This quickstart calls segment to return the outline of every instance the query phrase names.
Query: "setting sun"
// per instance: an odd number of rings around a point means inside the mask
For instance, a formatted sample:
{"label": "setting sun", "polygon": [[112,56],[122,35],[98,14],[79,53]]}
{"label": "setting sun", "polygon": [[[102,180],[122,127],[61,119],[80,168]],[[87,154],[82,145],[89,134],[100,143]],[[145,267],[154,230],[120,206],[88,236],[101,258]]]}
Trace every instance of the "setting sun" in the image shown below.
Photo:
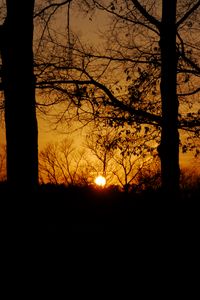
{"label": "setting sun", "polygon": [[106,181],[105,177],[101,176],[99,176],[95,178],[95,182],[97,185],[102,187],[105,186],[106,182]]}

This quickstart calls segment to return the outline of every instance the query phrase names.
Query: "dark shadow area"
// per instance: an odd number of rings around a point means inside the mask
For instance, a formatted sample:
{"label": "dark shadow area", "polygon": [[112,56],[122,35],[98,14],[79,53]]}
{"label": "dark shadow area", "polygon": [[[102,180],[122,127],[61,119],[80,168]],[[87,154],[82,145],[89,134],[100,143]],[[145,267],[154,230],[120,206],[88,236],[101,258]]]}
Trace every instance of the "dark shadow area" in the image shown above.
{"label": "dark shadow area", "polygon": [[10,191],[5,184],[1,183],[0,187],[1,207],[2,232],[7,233],[24,234],[22,233],[31,234],[35,233],[42,235],[54,234],[83,233],[125,233],[143,236],[154,236],[161,237],[169,235],[176,237],[192,234],[198,234],[199,228],[199,201],[200,189],[198,189],[182,194],[180,199],[165,199],[164,195],[159,191],[145,191],[138,193],[134,192],[126,193],[118,191],[116,188],[100,189],[96,189],[93,187],[70,187],[50,185],[41,185],[37,191],[33,193]]}

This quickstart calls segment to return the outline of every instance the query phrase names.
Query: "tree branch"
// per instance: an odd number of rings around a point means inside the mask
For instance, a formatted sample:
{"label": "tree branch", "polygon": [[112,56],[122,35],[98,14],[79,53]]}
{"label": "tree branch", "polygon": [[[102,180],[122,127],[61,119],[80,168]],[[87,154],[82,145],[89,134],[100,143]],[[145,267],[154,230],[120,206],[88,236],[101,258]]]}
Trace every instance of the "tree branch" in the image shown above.
{"label": "tree branch", "polygon": [[[191,66],[197,73],[199,76],[200,72],[200,67],[194,62],[190,59],[182,52],[183,53],[180,53],[181,56],[187,64]],[[194,74],[195,74],[195,73],[193,70]]]}
{"label": "tree branch", "polygon": [[[138,21],[135,21],[123,15],[121,15],[115,11],[106,7],[98,2],[99,1],[94,1],[98,8],[102,10],[104,10],[109,13],[119,18],[128,22],[130,22],[136,24],[140,24],[140,25],[145,27],[154,32],[157,34],[159,34],[158,30],[157,32],[154,28],[152,28],[146,24]],[[158,22],[158,25],[159,23],[156,19],[154,20]],[[150,23],[153,24],[153,22]],[[149,16],[151,17],[150,14]],[[154,19],[153,16],[152,18]]]}
{"label": "tree branch", "polygon": [[53,3],[45,7],[35,14],[34,13],[34,18],[35,18],[41,15],[46,11],[49,9],[53,8],[53,7],[55,8],[56,6],[56,9],[62,6],[71,2],[73,0],[68,0],[64,1],[60,3]]}
{"label": "tree branch", "polygon": [[140,4],[138,0],[132,0],[133,3],[136,8],[150,23],[154,25],[160,30],[160,22],[146,11],[146,9]]}
{"label": "tree branch", "polygon": [[[52,88],[53,85],[64,84],[79,84],[81,85],[86,84],[90,84],[95,86],[102,90],[107,95],[110,100],[111,101],[107,104],[126,112],[128,112],[134,118],[136,122],[143,123],[147,123],[156,126],[162,126],[162,117],[145,111],[144,110],[136,109],[125,104],[115,97],[109,89],[103,84],[94,80],[86,71],[86,74],[89,78],[89,80],[77,80],[45,81],[38,83],[37,84],[37,88]],[[199,119],[195,119],[193,120],[180,120],[179,123],[179,129],[183,129],[185,130],[193,128],[198,127],[200,126],[200,121]],[[61,91],[64,92],[65,89],[58,87],[53,88]]]}
{"label": "tree branch", "polygon": [[52,85],[57,84],[90,84],[95,86],[102,90],[108,97],[111,101],[108,104],[121,109],[122,111],[127,112],[139,119],[143,119],[151,121],[153,124],[151,125],[161,125],[161,117],[142,110],[136,109],[125,104],[115,97],[109,89],[103,84],[98,82],[92,78],[89,79],[91,80],[71,80],[51,81],[48,82],[44,81],[39,83],[38,82],[36,87],[46,89],[44,88],[52,87]]}
{"label": "tree branch", "polygon": [[183,17],[176,23],[176,27],[178,28],[192,13],[200,6],[200,0],[191,8],[191,9],[187,11]]}
{"label": "tree branch", "polygon": [[179,96],[183,96],[181,97],[186,96],[190,96],[195,94],[199,92],[200,91],[200,87],[192,91],[184,93],[178,94],[176,95]]}

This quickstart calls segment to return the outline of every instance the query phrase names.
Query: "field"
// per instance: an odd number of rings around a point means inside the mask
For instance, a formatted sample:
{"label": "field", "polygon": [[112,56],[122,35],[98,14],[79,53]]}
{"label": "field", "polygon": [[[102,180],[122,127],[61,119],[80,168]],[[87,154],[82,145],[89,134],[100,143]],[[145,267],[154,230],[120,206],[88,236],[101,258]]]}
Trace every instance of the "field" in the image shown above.
{"label": "field", "polygon": [[88,232],[95,233],[124,233],[144,235],[171,235],[175,236],[193,233],[198,231],[199,225],[199,189],[182,193],[180,199],[165,199],[159,191],[146,191],[138,193],[134,192],[127,193],[121,192],[115,188],[99,189],[92,187],[70,187],[47,185],[40,186],[37,192],[30,194],[26,192],[15,193],[7,190],[6,186],[0,185],[1,201],[1,218],[3,221],[3,232],[20,234],[19,233],[41,234],[44,235],[51,234],[84,233]]}

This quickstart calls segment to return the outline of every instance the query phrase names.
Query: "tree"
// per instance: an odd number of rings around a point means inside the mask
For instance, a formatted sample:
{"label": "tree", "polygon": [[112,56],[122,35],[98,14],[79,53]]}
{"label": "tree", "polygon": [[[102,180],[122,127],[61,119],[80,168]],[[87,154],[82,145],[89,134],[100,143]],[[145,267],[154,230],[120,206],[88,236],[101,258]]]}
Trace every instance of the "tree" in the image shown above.
{"label": "tree", "polygon": [[177,50],[177,41],[178,29],[182,24],[200,5],[200,1],[198,1],[186,12],[182,18],[177,21],[176,17],[177,15],[177,1],[171,0],[170,1],[162,0],[162,19],[159,26],[160,36],[161,64],[161,90],[162,112],[162,128],[160,150],[162,182],[164,192],[170,194],[177,193],[179,189],[180,172],[179,167],[179,138],[178,125],[179,103],[177,93],[178,60],[182,53]]}
{"label": "tree", "polygon": [[17,189],[21,187],[24,189],[35,189],[38,184],[38,134],[36,113],[34,64],[33,49],[34,17],[44,15],[46,11],[53,9],[56,11],[57,8],[70,2],[69,0],[58,3],[51,1],[43,1],[43,7],[38,2],[37,9],[37,14],[34,16],[35,0],[25,1],[22,0],[18,1],[6,0],[2,7],[4,22],[0,27],[0,50],[2,63],[1,70],[1,82],[0,87],[4,92],[5,103],[4,108],[5,112],[7,159],[7,181],[10,187]]}
{"label": "tree", "polygon": [[177,85],[177,65],[176,36],[177,32],[176,21],[176,11],[177,1],[173,0],[168,1],[164,0],[162,4],[162,20],[158,27],[160,32],[160,39],[161,63],[161,86],[160,86],[162,106],[162,126],[160,150],[161,168],[162,186],[165,194],[170,195],[177,195],[179,190],[179,181],[180,177],[179,162],[179,143],[178,120],[178,108]]}
{"label": "tree", "polygon": [[[125,141],[121,141],[121,145],[119,150],[118,150],[113,158],[116,165],[115,171],[114,169],[113,172],[117,179],[119,184],[122,186],[124,191],[128,192],[132,189],[134,185],[140,186],[141,183],[138,179],[143,170],[152,163],[153,159],[153,155],[150,155],[149,151],[152,151],[151,147],[145,147],[145,141],[142,141],[143,146],[138,143],[134,146],[134,144],[130,144],[130,142]],[[141,151],[141,147],[144,149]]]}
{"label": "tree", "polygon": [[[162,15],[159,14],[161,4],[154,1],[142,3],[136,0],[128,1],[113,1],[104,6],[102,1],[89,1],[85,1],[85,3],[104,10],[115,18],[112,34],[112,44],[118,47],[111,46],[105,55],[91,53],[83,47],[76,49],[75,40],[70,41],[70,31],[68,25],[68,56],[63,46],[49,31],[49,38],[48,43],[52,42],[56,55],[50,54],[51,61],[44,60],[38,66],[37,78],[39,88],[49,89],[65,95],[70,98],[84,117],[89,111],[96,119],[103,112],[108,121],[119,123],[142,123],[150,124],[162,129],[161,143],[159,150],[161,160],[163,188],[171,193],[177,192],[179,183],[178,142],[179,138],[178,127],[191,130],[192,126],[195,130],[199,125],[199,113],[190,113],[184,119],[181,115],[178,119],[178,97],[183,99],[195,95],[199,92],[198,83],[199,69],[197,60],[198,48],[194,49],[189,41],[185,28],[193,28],[193,22],[195,23],[200,1],[181,1],[162,1]],[[122,64],[128,85],[129,94],[124,97],[120,95],[117,81],[111,83],[111,89],[106,82],[108,78],[108,68],[111,64],[116,71],[116,63]],[[64,1],[57,3],[52,2],[43,8],[35,15],[43,17],[46,29],[53,13],[60,7],[73,1]],[[4,24],[1,28],[2,45],[1,49],[4,67],[7,55],[5,49],[7,42],[3,37],[9,28],[14,30],[9,20],[13,19],[8,17],[13,8],[11,2],[7,0],[8,15]],[[129,32],[125,35],[129,41],[133,40],[133,45],[121,43],[120,39],[124,34],[115,35],[113,30],[118,30],[118,23],[121,31],[125,29]],[[161,84],[160,92],[162,105],[155,105],[158,82],[161,77]],[[9,174],[16,173],[16,169],[19,169],[19,164],[13,168],[14,164],[8,157],[8,164]],[[7,76],[3,69],[3,83],[6,97],[8,98],[8,88],[6,93]],[[14,157],[11,142],[8,142],[8,153],[9,157]],[[11,119],[9,115],[8,102],[6,99],[6,122]],[[149,95],[150,91],[154,96],[153,106]],[[22,4],[17,4],[18,16],[21,16],[19,11]],[[195,78],[195,85],[186,84]],[[89,101],[87,106],[82,105],[85,100]],[[57,49],[64,50],[58,55]],[[191,89],[186,92],[185,85]],[[65,84],[72,85],[66,89]],[[97,59],[104,63],[96,63]],[[93,69],[95,61],[97,69]],[[144,88],[146,82],[149,89]],[[59,103],[55,99],[52,103]],[[162,118],[159,114],[162,109]],[[46,14],[50,11],[49,18]],[[8,132],[7,139],[11,136]],[[81,116],[77,114],[77,120]],[[184,88],[181,79],[185,84]],[[177,86],[180,93],[177,93]],[[199,135],[196,129],[195,134]],[[12,144],[17,146],[16,142]]]}
{"label": "tree", "polygon": [[[70,100],[77,108],[76,113],[77,119],[84,118],[88,114],[99,120],[105,119],[112,124],[128,124],[134,126],[139,123],[152,125],[161,131],[161,142],[158,150],[161,161],[162,185],[165,193],[174,194],[178,193],[179,187],[179,129],[191,131],[198,137],[199,133],[199,114],[198,109],[186,115],[183,105],[191,105],[199,91],[199,71],[198,60],[199,46],[195,39],[195,28],[194,24],[198,25],[197,19],[200,5],[200,1],[168,1],[164,0],[160,2],[131,0],[113,1],[105,4],[105,1],[87,1],[87,4],[105,11],[112,17],[112,27],[110,28],[109,43],[105,52],[94,52],[89,48],[79,43],[74,39],[73,55],[71,61],[63,57],[61,52],[62,44],[54,43],[56,51],[55,59],[52,58],[49,64],[43,60],[39,66],[41,71],[38,85],[51,92],[56,90],[58,97]],[[192,28],[190,36],[186,33],[188,29]],[[127,93],[125,92],[124,83],[126,81]],[[64,114],[61,113],[62,119],[66,120]],[[125,76],[116,77],[123,72]],[[108,77],[112,71],[112,77]]]}
{"label": "tree", "polygon": [[35,80],[33,68],[33,32],[34,0],[26,1],[17,1],[7,0],[6,3],[7,12],[5,20],[1,28],[0,36],[1,42],[0,46],[2,62],[2,84],[4,92],[5,102],[6,145],[7,149],[7,180],[10,187],[16,189],[22,187],[26,189],[35,189],[38,183],[38,138],[35,99]]}
{"label": "tree", "polygon": [[6,152],[5,145],[0,145],[0,181],[5,181],[6,179]]}
{"label": "tree", "polygon": [[95,176],[101,175],[106,178],[106,183],[108,184],[112,182],[113,176],[113,170],[115,167],[113,163],[114,150],[116,149],[118,142],[119,137],[117,137],[116,133],[112,133],[114,131],[104,127],[100,124],[96,124],[93,129],[90,133],[86,135],[86,146],[90,151],[90,156],[94,157],[94,160],[93,165],[95,165],[93,172],[95,173]]}
{"label": "tree", "polygon": [[[146,127],[141,130],[135,127],[129,129],[122,127],[113,128],[107,127],[101,123],[95,126],[92,131],[87,135],[86,140],[87,141],[86,146],[91,150],[91,154],[95,157],[95,163],[97,167],[99,164],[99,173],[105,177],[108,184],[118,184],[124,191],[128,192],[134,184],[140,185],[138,179],[144,169],[152,164],[156,155],[156,143],[152,146],[152,141],[156,140],[155,131],[151,131]],[[141,131],[145,131],[146,136],[144,139],[144,133]],[[141,125],[137,126],[141,128]]]}
{"label": "tree", "polygon": [[86,154],[84,150],[82,152],[81,150],[77,151],[76,150],[73,144],[73,140],[68,139],[64,139],[61,143],[48,144],[39,154],[39,162],[40,178],[41,182],[56,184],[73,185],[84,185],[90,183],[90,175],[91,167],[88,163],[86,158]]}

